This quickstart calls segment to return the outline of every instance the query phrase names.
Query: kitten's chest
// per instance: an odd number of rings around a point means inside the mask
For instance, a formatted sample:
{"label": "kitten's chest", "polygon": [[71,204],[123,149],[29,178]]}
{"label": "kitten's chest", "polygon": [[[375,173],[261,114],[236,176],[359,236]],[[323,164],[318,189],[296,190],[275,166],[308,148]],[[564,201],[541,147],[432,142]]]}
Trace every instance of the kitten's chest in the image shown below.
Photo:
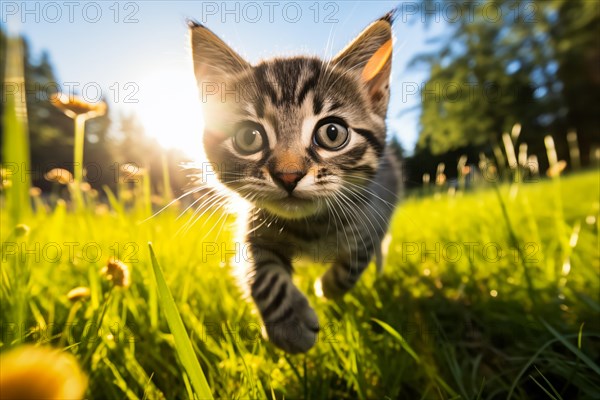
{"label": "kitten's chest", "polygon": [[344,245],[340,238],[340,230],[345,228],[336,225],[329,217],[320,218],[296,220],[292,221],[274,221],[256,226],[249,224],[248,237],[255,241],[261,242],[266,245],[273,246],[297,259],[301,258],[314,263],[331,263]]}

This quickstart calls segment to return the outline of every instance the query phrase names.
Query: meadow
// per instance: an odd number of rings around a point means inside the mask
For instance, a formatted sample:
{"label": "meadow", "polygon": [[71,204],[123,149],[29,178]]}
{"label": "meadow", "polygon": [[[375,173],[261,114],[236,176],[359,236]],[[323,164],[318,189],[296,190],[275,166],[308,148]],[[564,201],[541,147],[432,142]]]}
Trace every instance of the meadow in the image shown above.
{"label": "meadow", "polygon": [[[317,343],[307,354],[288,355],[262,339],[260,320],[251,302],[245,300],[234,276],[236,249],[243,255],[243,243],[234,243],[235,219],[220,207],[202,207],[199,213],[177,202],[153,216],[154,211],[171,201],[168,179],[163,182],[164,193],[152,193],[148,172],[135,175],[125,167],[115,191],[93,189],[85,180],[83,161],[84,115],[101,111],[76,103],[74,149],[75,171],[43,171],[54,186],[50,194],[31,187],[27,173],[29,151],[23,104],[9,95],[4,110],[2,189],[0,193],[1,293],[0,334],[1,390],[17,386],[18,398],[32,393],[49,398],[63,381],[76,382],[90,399],[271,398],[358,399],[595,399],[600,398],[600,280],[599,233],[600,191],[598,166],[561,176],[562,165],[554,158],[552,177],[523,180],[515,170],[511,180],[480,180],[474,189],[449,188],[439,174],[429,188],[405,196],[393,219],[384,269],[379,277],[372,265],[354,290],[335,303],[315,295],[314,282],[325,269],[320,264],[301,265],[295,279],[319,315],[321,329]],[[32,349],[54,348],[74,362],[57,363]]]}
{"label": "meadow", "polygon": [[[147,220],[151,206],[140,181],[138,196],[126,202],[111,194],[110,205],[102,204],[93,191],[82,191],[84,207],[78,209],[60,198],[60,189],[53,198],[34,197],[35,211],[16,226],[6,207],[2,208],[2,352],[25,343],[54,346],[74,355],[89,378],[88,398],[194,398],[194,388],[181,361],[183,354],[165,319],[165,303],[158,294],[147,242],[151,242],[212,395],[218,398],[558,398],[597,398],[600,393],[599,259],[598,254],[599,172],[591,171],[534,183],[513,183],[468,192],[442,193],[407,198],[397,211],[391,227],[391,240],[383,274],[379,277],[371,266],[354,291],[335,303],[316,296],[312,286],[324,267],[312,264],[301,267],[296,280],[318,312],[322,328],[317,345],[305,355],[287,355],[261,338],[260,321],[251,304],[244,300],[231,271],[235,220],[218,209],[205,213],[192,227],[186,229],[193,212],[174,206]],[[120,286],[101,272],[111,257],[120,259],[129,269],[129,282]],[[82,296],[68,293],[77,287],[90,288]]]}

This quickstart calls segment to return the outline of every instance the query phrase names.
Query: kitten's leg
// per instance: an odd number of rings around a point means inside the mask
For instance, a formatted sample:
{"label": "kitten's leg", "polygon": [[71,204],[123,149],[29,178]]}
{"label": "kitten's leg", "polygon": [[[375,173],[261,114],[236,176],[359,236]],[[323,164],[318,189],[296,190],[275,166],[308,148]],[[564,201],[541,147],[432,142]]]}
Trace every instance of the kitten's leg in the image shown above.
{"label": "kitten's leg", "polygon": [[338,258],[325,273],[321,278],[321,286],[324,296],[331,299],[342,297],[347,292],[354,287],[360,277],[368,265],[375,251],[375,247],[370,247],[358,250],[354,250],[347,254],[338,257]]}
{"label": "kitten's leg", "polygon": [[[395,193],[397,185],[396,176],[391,166],[384,163],[374,181],[379,183],[369,188],[367,192],[373,195],[367,203],[353,211],[349,210],[344,212],[352,217],[338,234],[338,245],[348,244],[340,249],[333,264],[325,273],[321,279],[321,288],[324,295],[329,298],[340,297],[353,288],[375,254],[381,256],[381,248],[393,211],[393,205],[397,199]],[[381,259],[378,264],[378,271],[380,268]]]}
{"label": "kitten's leg", "polygon": [[292,269],[290,259],[276,251],[262,247],[250,246],[253,258],[250,287],[250,291],[263,319],[270,341],[287,352],[293,353],[306,352],[315,344],[319,330],[318,320],[316,314],[309,304],[305,296],[294,286],[291,276]]}

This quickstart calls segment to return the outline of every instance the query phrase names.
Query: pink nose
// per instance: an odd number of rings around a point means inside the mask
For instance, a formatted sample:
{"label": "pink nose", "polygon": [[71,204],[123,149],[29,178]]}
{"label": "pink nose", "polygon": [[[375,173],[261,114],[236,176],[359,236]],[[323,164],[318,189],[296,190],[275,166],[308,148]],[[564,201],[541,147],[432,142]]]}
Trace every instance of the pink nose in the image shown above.
{"label": "pink nose", "polygon": [[293,191],[297,184],[303,177],[305,174],[299,171],[294,172],[276,173],[274,175],[275,180],[282,186],[290,193]]}

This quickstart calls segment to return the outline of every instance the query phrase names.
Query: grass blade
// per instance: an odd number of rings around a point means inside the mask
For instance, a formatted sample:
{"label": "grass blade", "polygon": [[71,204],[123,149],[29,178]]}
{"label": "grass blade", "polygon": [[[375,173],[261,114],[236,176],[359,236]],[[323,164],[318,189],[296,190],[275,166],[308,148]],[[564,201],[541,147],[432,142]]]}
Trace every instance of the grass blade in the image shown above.
{"label": "grass blade", "polygon": [[[11,37],[7,39],[6,60],[4,83],[6,89],[3,94],[3,106],[4,110],[3,121],[2,155],[3,161],[2,167],[10,171],[10,180],[12,185],[9,189],[6,201],[13,225],[15,225],[31,214],[29,191],[31,182],[30,175],[26,172],[31,170],[29,150],[29,134],[27,120],[27,108],[24,93],[25,89],[24,72],[24,58],[22,37]],[[11,90],[16,87],[16,91]]]}
{"label": "grass blade", "polygon": [[535,384],[544,391],[549,398],[553,400],[559,400],[554,396],[539,382],[531,375],[530,376],[530,377]]}
{"label": "grass blade", "polygon": [[543,379],[553,392],[554,394],[554,396],[553,396],[549,394],[547,395],[557,398],[555,399],[563,400],[562,397],[554,387],[551,383],[542,373],[536,366],[535,368],[538,373],[541,377]]}
{"label": "grass blade", "polygon": [[206,378],[196,357],[190,340],[186,331],[172,295],[167,285],[160,267],[154,253],[151,243],[149,243],[149,248],[154,275],[157,283],[157,288],[159,296],[170,330],[174,337],[175,346],[180,360],[188,376],[192,386],[198,397],[202,399],[213,399],[212,393],[208,384]]}
{"label": "grass blade", "polygon": [[414,359],[417,364],[424,366],[426,371],[428,375],[432,378],[449,394],[454,398],[459,398],[458,394],[436,373],[430,370],[423,365],[420,358],[414,350],[410,346],[401,334],[395,330],[392,326],[382,321],[375,318],[371,319],[378,324],[387,332],[391,335],[397,340],[398,340],[402,348]]}
{"label": "grass blade", "polygon": [[419,364],[421,363],[420,357],[416,353],[408,344],[401,334],[399,333],[392,327],[388,324],[380,320],[373,318],[372,320],[378,324],[386,331],[396,339],[397,339],[403,349]]}
{"label": "grass blade", "polygon": [[600,367],[591,359],[586,355],[580,351],[577,347],[570,342],[563,336],[559,333],[550,325],[542,319],[541,322],[552,335],[556,337],[559,341],[580,359],[590,368],[597,374],[600,375]]}

